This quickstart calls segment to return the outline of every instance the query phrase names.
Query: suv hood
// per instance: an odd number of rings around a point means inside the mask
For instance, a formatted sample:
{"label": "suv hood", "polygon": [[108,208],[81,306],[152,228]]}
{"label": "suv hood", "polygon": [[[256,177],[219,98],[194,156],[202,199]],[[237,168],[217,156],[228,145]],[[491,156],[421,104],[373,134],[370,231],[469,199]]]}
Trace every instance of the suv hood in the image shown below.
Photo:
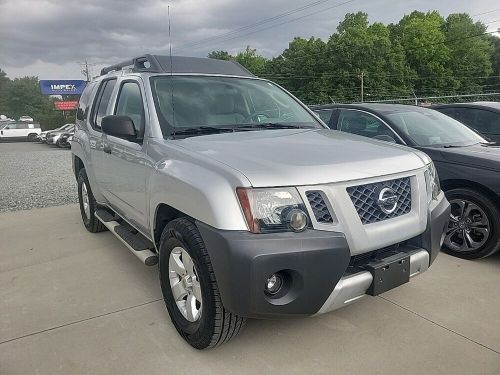
{"label": "suv hood", "polygon": [[177,141],[178,145],[225,164],[237,170],[246,176],[254,187],[311,185],[362,179],[392,174],[422,168],[425,164],[424,159],[409,148],[326,129],[315,130],[305,129],[286,129],[282,130],[268,130],[230,133],[192,137]]}

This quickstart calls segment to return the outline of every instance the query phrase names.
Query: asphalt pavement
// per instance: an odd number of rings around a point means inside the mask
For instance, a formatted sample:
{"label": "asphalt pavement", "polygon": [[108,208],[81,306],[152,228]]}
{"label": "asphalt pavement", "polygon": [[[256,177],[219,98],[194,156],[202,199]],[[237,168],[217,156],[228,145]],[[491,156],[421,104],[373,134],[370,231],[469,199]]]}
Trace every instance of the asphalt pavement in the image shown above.
{"label": "asphalt pavement", "polygon": [[[92,234],[84,230],[77,204],[64,205],[76,200],[76,187],[71,171],[69,152],[40,145],[26,144],[0,144],[0,210],[17,212],[0,212],[0,375],[59,374],[309,374],[397,374],[500,375],[500,255],[477,261],[467,261],[441,254],[429,270],[409,283],[377,297],[367,297],[348,307],[317,317],[273,321],[267,320],[250,320],[241,335],[225,346],[201,352],[193,349],[180,338],[170,321],[161,297],[157,268],[145,266],[108,232]],[[38,193],[50,197],[42,202],[37,202]],[[55,206],[28,210],[37,206]]]}
{"label": "asphalt pavement", "polygon": [[472,262],[441,254],[429,270],[406,285],[377,297],[367,297],[348,307],[317,317],[276,321],[250,320],[241,335],[225,346],[202,352],[192,349],[179,336],[170,322],[161,297],[156,267],[146,267],[108,232],[90,234],[83,228],[77,204],[0,214],[0,375],[23,374],[276,374],[467,374],[500,374],[500,256]]}

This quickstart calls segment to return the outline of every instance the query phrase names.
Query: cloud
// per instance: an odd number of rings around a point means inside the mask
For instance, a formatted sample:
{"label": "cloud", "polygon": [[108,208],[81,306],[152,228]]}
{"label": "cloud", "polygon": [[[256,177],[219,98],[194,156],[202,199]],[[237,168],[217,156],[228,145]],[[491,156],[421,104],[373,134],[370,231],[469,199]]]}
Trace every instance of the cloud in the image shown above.
{"label": "cloud", "polygon": [[[0,67],[11,76],[37,75],[42,78],[81,78],[79,62],[87,59],[98,67],[145,53],[168,53],[168,29],[167,4],[171,5],[172,38],[174,54],[177,49],[185,55],[204,56],[211,50],[220,49],[236,52],[250,45],[269,57],[280,53],[295,36],[328,38],[346,12],[366,11],[371,21],[396,22],[405,14],[417,9],[425,11],[436,8],[445,15],[451,12],[467,11],[472,14],[491,10],[495,7],[487,0],[445,2],[441,4],[428,0],[419,0],[396,2],[389,0],[355,1],[332,9],[326,9],[346,0],[332,0],[260,27],[265,27],[327,8],[321,13],[259,32],[252,29],[229,36],[238,38],[230,40],[224,38],[194,46],[193,42],[204,40],[285,12],[314,1],[294,0],[182,0],[174,1],[146,0],[0,0]],[[484,15],[497,20],[498,14]],[[240,36],[251,31],[250,35]]]}

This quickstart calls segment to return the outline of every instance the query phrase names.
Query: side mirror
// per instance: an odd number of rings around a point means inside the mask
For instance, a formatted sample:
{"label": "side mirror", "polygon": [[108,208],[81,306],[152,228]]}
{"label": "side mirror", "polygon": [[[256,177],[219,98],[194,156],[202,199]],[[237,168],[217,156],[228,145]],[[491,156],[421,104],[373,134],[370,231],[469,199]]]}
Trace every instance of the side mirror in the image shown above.
{"label": "side mirror", "polygon": [[137,136],[133,121],[130,117],[126,116],[114,115],[110,115],[103,118],[101,124],[102,130],[105,134],[128,140],[136,140]]}
{"label": "side mirror", "polygon": [[379,140],[384,141],[391,143],[397,143],[395,139],[392,137],[388,135],[377,135],[372,138]]}

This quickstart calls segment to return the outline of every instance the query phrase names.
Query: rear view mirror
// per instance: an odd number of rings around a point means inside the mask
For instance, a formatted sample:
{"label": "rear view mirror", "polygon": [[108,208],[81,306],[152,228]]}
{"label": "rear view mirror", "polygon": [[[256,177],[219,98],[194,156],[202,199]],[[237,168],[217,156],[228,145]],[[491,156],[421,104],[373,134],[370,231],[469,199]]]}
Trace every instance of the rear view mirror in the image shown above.
{"label": "rear view mirror", "polygon": [[377,135],[372,138],[379,140],[384,141],[391,143],[397,143],[395,139],[392,137],[388,135]]}
{"label": "rear view mirror", "polygon": [[135,128],[133,121],[130,117],[126,116],[115,115],[111,115],[103,118],[101,124],[102,130],[105,134],[128,140],[136,140],[137,136]]}

